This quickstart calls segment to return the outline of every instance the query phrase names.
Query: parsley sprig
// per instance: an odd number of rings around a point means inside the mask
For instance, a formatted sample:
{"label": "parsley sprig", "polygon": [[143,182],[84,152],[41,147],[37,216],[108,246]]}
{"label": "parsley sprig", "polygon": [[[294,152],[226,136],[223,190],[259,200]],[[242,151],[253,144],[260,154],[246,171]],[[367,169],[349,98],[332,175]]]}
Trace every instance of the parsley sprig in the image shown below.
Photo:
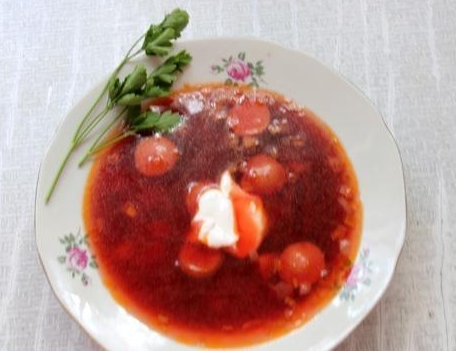
{"label": "parsley sprig", "polygon": [[[119,76],[120,71],[137,56],[143,53],[149,56],[164,57],[169,55],[174,41],[181,36],[181,33],[188,23],[189,17],[187,11],[177,9],[166,15],[161,23],[151,25],[147,31],[141,37],[137,39],[113,72],[90,108],[82,118],[72,138],[67,152],[59,167],[44,201],[48,204],[63,171],[72,155],[89,137],[100,122],[104,120],[113,109],[118,108],[119,112],[106,125],[102,131],[98,134],[93,143],[79,163],[79,167],[91,156],[102,149],[136,133],[147,130],[152,130],[158,132],[165,132],[171,129],[179,123],[182,118],[177,114],[169,111],[140,113],[140,104],[146,99],[168,95],[174,82],[185,66],[189,64],[192,58],[185,50],[168,57],[159,65],[149,73],[144,65],[137,64],[131,72],[122,79]],[[104,140],[105,136],[123,117],[125,126],[120,134],[108,140]],[[107,100],[105,105],[98,114],[93,112],[107,95]]]}

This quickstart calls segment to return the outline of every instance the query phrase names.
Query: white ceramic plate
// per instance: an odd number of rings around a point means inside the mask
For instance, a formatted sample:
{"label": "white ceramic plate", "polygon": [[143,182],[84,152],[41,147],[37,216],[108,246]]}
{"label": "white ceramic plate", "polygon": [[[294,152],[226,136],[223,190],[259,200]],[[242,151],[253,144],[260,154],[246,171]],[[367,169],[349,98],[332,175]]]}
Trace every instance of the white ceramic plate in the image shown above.
{"label": "white ceramic plate", "polygon": [[[304,350],[329,350],[344,339],[366,316],[379,300],[390,282],[404,241],[406,220],[404,183],[400,157],[396,146],[381,117],[368,100],[355,88],[339,75],[318,61],[303,53],[287,49],[275,44],[255,39],[215,39],[182,42],[176,45],[176,51],[185,47],[194,58],[190,67],[181,77],[178,84],[223,81],[230,79],[235,82],[253,83],[278,92],[313,110],[331,127],[341,140],[354,166],[358,178],[364,214],[360,251],[351,274],[338,295],[317,315],[301,327],[280,338],[251,348],[257,350],[299,349]],[[59,127],[42,163],[37,188],[35,221],[37,245],[42,262],[52,288],[64,307],[95,340],[108,350],[190,350],[198,348],[178,343],[150,329],[116,303],[102,283],[86,245],[82,216],[83,191],[91,164],[79,169],[77,163],[84,150],[78,150],[67,166],[49,204],[45,205],[44,198],[81,116],[88,109],[100,89],[101,84],[83,98],[70,112]],[[255,67],[259,62],[263,69],[245,69],[249,62]],[[151,66],[151,59],[141,58],[146,64]]]}

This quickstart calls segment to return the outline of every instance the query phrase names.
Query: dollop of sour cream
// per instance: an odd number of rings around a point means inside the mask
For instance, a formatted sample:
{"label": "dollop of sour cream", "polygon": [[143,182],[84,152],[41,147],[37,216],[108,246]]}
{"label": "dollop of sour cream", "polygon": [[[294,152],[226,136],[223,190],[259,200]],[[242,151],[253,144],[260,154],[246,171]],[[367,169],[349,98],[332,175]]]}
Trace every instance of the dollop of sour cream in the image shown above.
{"label": "dollop of sour cream", "polygon": [[207,189],[199,196],[198,203],[198,210],[193,220],[200,222],[201,224],[198,234],[198,240],[209,247],[217,249],[234,245],[240,239],[235,230],[235,216],[234,209],[230,194],[234,182],[227,170],[222,175],[219,187]]}

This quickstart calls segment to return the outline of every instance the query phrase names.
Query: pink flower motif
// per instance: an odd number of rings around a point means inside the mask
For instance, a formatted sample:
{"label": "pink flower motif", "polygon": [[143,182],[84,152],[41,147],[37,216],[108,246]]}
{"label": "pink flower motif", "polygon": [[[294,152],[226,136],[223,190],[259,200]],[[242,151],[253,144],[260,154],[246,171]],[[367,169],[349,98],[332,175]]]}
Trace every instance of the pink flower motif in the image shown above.
{"label": "pink flower motif", "polygon": [[236,59],[232,59],[228,64],[226,68],[227,73],[232,79],[237,80],[243,81],[252,74],[250,68],[247,63],[241,60]]}
{"label": "pink flower motif", "polygon": [[68,262],[71,267],[75,269],[84,269],[87,267],[88,261],[88,256],[86,250],[83,250],[76,246],[75,246],[68,251],[67,256]]}
{"label": "pink flower motif", "polygon": [[354,265],[346,282],[346,286],[355,288],[356,286],[357,288],[358,283],[363,281],[365,273],[364,268],[363,266],[359,265]]}

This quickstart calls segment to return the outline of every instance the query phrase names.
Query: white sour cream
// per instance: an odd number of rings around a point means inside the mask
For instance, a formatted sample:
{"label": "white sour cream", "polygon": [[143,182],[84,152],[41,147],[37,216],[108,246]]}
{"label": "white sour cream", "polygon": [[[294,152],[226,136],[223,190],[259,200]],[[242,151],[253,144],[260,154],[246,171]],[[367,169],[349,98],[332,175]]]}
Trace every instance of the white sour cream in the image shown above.
{"label": "white sour cream", "polygon": [[198,239],[207,246],[213,248],[218,248],[229,247],[233,245],[238,241],[239,237],[235,230],[235,218],[233,204],[229,195],[232,182],[229,172],[225,172],[222,176],[219,188],[211,188],[205,191],[199,196],[198,205],[198,211],[195,216],[194,220],[202,223],[198,235]]}

